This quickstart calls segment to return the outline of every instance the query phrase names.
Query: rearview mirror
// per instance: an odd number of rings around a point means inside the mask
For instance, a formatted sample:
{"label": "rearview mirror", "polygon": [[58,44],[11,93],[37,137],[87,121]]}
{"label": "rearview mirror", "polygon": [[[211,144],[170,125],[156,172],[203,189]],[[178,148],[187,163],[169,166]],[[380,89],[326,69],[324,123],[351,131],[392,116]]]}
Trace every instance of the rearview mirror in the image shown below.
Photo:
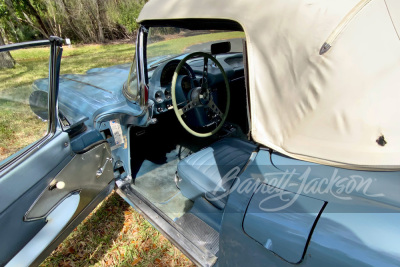
{"label": "rearview mirror", "polygon": [[221,43],[217,43],[211,44],[211,54],[214,55],[220,54],[227,53],[231,51],[231,43],[229,42],[219,42]]}

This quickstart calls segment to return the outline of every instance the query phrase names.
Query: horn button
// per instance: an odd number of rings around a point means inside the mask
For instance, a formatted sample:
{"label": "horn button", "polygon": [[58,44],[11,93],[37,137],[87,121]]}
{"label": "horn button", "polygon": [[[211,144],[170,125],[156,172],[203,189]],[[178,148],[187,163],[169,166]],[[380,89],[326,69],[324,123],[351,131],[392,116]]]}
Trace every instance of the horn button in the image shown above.
{"label": "horn button", "polygon": [[197,87],[192,90],[190,94],[190,98],[194,105],[200,105],[204,106],[208,105],[209,102],[211,98],[211,94],[210,94],[209,90],[205,89],[200,88],[202,87]]}

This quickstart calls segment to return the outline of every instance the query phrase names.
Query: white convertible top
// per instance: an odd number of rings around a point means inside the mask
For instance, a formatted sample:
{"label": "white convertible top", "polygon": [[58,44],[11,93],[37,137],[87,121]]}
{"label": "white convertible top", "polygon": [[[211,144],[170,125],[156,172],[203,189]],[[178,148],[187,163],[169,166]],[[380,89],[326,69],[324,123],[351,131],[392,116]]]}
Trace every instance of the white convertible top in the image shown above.
{"label": "white convertible top", "polygon": [[251,129],[254,140],[277,151],[292,157],[314,162],[352,168],[395,169],[400,168],[400,0],[253,0],[249,1],[237,0],[150,0],[143,9],[139,17],[138,21],[193,18],[204,19],[225,19],[238,22],[245,31],[248,50],[250,99],[251,103]]}

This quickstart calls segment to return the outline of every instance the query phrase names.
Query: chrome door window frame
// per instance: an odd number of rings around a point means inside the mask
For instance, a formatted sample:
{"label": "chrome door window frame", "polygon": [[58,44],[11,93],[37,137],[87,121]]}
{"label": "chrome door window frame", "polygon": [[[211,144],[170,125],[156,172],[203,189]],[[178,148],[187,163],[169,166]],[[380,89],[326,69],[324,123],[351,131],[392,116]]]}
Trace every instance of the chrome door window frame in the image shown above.
{"label": "chrome door window frame", "polygon": [[0,178],[7,173],[50,141],[56,134],[58,129],[60,129],[60,125],[58,115],[58,104],[57,100],[58,92],[58,84],[60,70],[60,66],[63,48],[62,47],[63,39],[52,35],[48,40],[33,41],[0,46],[0,52],[4,52],[31,47],[46,46],[50,45],[49,70],[48,111],[49,116],[48,119],[48,128],[47,135],[29,146],[21,153],[17,155],[12,155],[10,159],[0,166]]}
{"label": "chrome door window frame", "polygon": [[147,66],[146,49],[148,32],[148,28],[142,25],[139,29],[137,36],[136,49],[136,63],[138,79],[137,79],[139,91],[140,98],[139,99],[139,104],[142,109],[147,110],[148,99],[145,97],[146,91],[145,87],[146,87],[148,83]]}

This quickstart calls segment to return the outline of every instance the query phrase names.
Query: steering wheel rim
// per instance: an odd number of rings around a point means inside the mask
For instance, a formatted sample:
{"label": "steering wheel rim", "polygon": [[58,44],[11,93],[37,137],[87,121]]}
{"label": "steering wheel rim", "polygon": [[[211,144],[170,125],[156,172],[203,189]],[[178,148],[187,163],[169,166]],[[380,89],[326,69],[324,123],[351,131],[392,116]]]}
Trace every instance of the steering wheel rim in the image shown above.
{"label": "steering wheel rim", "polygon": [[[209,54],[202,52],[195,52],[188,55],[182,59],[175,70],[172,81],[171,88],[171,94],[173,109],[175,114],[183,128],[190,133],[195,136],[200,137],[208,137],[213,135],[219,131],[222,127],[227,117],[229,111],[230,105],[230,92],[229,81],[225,72],[222,66],[214,57]],[[226,91],[226,103],[225,112],[221,115],[217,113],[221,118],[221,121],[215,129],[209,132],[205,133],[201,133],[197,132],[192,129],[186,124],[182,118],[183,112],[182,114],[182,109],[178,109],[176,98],[176,84],[179,72],[187,60],[199,56],[212,60],[218,67],[222,74],[224,79]],[[218,107],[215,108],[219,111]]]}

